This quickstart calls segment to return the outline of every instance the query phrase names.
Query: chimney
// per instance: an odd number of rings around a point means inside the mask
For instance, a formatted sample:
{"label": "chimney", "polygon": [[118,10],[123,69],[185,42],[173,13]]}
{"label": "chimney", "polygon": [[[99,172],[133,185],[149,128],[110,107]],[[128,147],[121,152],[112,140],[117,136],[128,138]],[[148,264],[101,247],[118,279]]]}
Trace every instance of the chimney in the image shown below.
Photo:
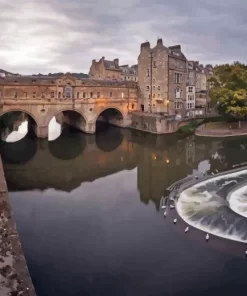
{"label": "chimney", "polygon": [[141,52],[144,50],[148,50],[149,52],[150,48],[150,42],[144,42],[146,43],[142,43],[141,46]]}
{"label": "chimney", "polygon": [[101,59],[103,62],[105,59],[104,55]]}
{"label": "chimney", "polygon": [[113,61],[116,66],[119,66],[119,59],[114,59]]}
{"label": "chimney", "polygon": [[94,58],[92,61],[92,64],[95,64],[96,62],[96,60]]}
{"label": "chimney", "polygon": [[163,42],[162,38],[158,38],[160,39],[157,39],[157,45],[159,45],[163,46]]}

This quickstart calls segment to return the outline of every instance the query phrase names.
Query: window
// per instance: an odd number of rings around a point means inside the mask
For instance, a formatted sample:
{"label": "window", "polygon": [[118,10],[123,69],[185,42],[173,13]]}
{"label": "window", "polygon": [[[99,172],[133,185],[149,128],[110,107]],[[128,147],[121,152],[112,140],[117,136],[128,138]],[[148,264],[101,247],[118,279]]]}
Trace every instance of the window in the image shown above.
{"label": "window", "polygon": [[174,102],[175,108],[176,109],[182,109],[182,102],[175,102],[177,101]]}
{"label": "window", "polygon": [[[43,92],[41,96],[41,98],[45,98],[45,93]],[[59,94],[61,94],[60,92]]]}
{"label": "window", "polygon": [[202,98],[202,94],[201,93],[199,97]]}
{"label": "window", "polygon": [[156,68],[156,61],[153,61],[153,68]]}
{"label": "window", "polygon": [[151,76],[150,75],[150,71],[151,70],[147,69],[147,77]]}
{"label": "window", "polygon": [[36,92],[33,92],[33,98],[36,98]]}
{"label": "window", "polygon": [[189,87],[188,88],[188,92],[193,92],[193,87],[191,86]]}
{"label": "window", "polygon": [[93,92],[90,92],[90,98],[93,98]]}
{"label": "window", "polygon": [[154,80],[153,78],[153,85],[156,81],[155,78]]}
{"label": "window", "polygon": [[35,83],[36,81],[37,80],[32,80],[32,83]]}
{"label": "window", "polygon": [[160,98],[160,94],[158,94],[158,98]]}
{"label": "window", "polygon": [[155,94],[153,94],[153,98],[155,98]]}
{"label": "window", "polygon": [[181,98],[181,91],[179,87],[178,86],[175,90],[175,98]]}
{"label": "window", "polygon": [[0,93],[0,99],[2,95],[2,94],[1,90]]}
{"label": "window", "polygon": [[61,98],[61,92],[58,92],[58,98]]}
{"label": "window", "polygon": [[178,73],[175,73],[175,83],[181,83],[182,81],[182,74]]}
{"label": "window", "polygon": [[51,92],[51,98],[54,98],[54,92]]}
{"label": "window", "polygon": [[97,98],[100,98],[100,92],[97,92]]}
{"label": "window", "polygon": [[153,90],[155,90],[155,84],[153,87]]}
{"label": "window", "polygon": [[132,110],[135,108],[135,104],[132,104]]}
{"label": "window", "polygon": [[83,92],[83,98],[86,98],[86,94],[87,93]]}
{"label": "window", "polygon": [[110,92],[110,97],[112,97],[112,92]]}
{"label": "window", "polygon": [[148,91],[150,90],[150,86],[148,84],[146,87],[147,92]]}
{"label": "window", "polygon": [[14,95],[15,98],[17,98],[17,92],[15,92]]}
{"label": "window", "polygon": [[193,95],[188,95],[188,101],[192,101],[193,99]]}
{"label": "window", "polygon": [[66,85],[64,90],[65,94],[65,98],[71,98],[72,96],[72,88],[69,84],[67,85]]}
{"label": "window", "polygon": [[158,84],[157,89],[158,90],[160,90],[160,86]]}
{"label": "window", "polygon": [[25,93],[23,94],[26,99],[27,97],[27,92],[23,92]]}

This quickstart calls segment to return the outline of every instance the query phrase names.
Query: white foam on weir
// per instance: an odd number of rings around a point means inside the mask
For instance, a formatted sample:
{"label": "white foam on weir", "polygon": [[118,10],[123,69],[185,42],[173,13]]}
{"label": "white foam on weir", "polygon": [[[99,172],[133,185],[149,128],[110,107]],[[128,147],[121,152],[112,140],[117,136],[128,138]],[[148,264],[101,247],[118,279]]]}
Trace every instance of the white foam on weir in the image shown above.
{"label": "white foam on weir", "polygon": [[61,124],[59,124],[56,120],[55,115],[51,120],[49,124],[48,131],[49,131],[48,134],[48,140],[51,141],[57,139],[61,134],[62,129]]}
{"label": "white foam on weir", "polygon": [[25,137],[28,131],[28,122],[27,120],[23,122],[22,122],[18,128],[18,131],[14,131],[9,134],[6,139],[6,142],[15,142],[20,140]]}
{"label": "white foam on weir", "polygon": [[247,185],[235,190],[235,191],[230,194],[229,199],[229,204],[231,209],[240,215],[247,218]]}
{"label": "white foam on weir", "polygon": [[[247,243],[247,197],[247,185],[233,191],[230,195],[229,202],[226,200],[226,196],[218,195],[217,191],[223,188],[231,183],[236,184],[234,180],[229,181],[229,178],[239,177],[240,176],[247,173],[247,169],[240,171],[217,176],[198,183],[182,191],[176,203],[176,208],[179,215],[187,224],[208,233],[224,238],[236,241]],[[223,181],[221,184],[216,184],[217,181]],[[226,209],[230,207],[234,212]],[[204,191],[204,185],[210,185],[206,187]]]}

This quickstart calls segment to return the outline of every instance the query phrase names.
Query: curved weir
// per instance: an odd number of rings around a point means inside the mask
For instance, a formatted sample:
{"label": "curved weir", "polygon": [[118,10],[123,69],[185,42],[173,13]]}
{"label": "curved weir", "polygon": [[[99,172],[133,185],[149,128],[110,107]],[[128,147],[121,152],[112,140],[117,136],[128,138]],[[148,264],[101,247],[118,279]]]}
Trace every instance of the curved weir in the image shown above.
{"label": "curved weir", "polygon": [[245,168],[240,170],[230,171],[213,176],[204,178],[203,180],[185,185],[178,192],[176,200],[176,208],[179,215],[186,223],[198,229],[214,235],[236,241],[247,243],[247,168]]}

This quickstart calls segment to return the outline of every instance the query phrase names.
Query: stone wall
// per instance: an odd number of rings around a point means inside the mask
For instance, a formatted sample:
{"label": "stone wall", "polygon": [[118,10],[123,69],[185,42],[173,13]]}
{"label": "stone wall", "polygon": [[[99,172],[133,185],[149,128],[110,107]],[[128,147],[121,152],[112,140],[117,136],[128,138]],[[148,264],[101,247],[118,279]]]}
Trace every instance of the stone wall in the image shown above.
{"label": "stone wall", "polygon": [[1,157],[0,158],[0,247],[0,295],[3,296],[12,295],[35,296],[35,293],[23,252],[19,236],[16,227],[8,196],[8,192],[6,183],[4,173]]}

